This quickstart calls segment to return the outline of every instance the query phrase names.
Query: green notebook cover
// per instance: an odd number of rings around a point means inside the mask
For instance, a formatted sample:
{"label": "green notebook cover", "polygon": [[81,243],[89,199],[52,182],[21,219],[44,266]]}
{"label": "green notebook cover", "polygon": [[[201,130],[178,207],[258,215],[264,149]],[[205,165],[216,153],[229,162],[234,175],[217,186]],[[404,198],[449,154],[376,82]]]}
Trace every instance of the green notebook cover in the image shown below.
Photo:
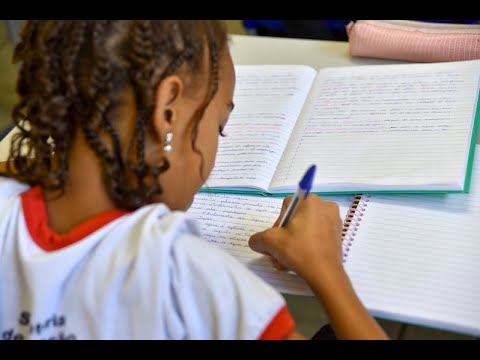
{"label": "green notebook cover", "polygon": [[470,191],[470,187],[474,158],[477,134],[478,130],[478,126],[480,119],[480,107],[478,103],[480,94],[480,88],[478,94],[477,92],[476,109],[474,119],[474,121],[471,138],[470,142],[470,146],[467,164],[465,180],[463,193],[467,193]]}

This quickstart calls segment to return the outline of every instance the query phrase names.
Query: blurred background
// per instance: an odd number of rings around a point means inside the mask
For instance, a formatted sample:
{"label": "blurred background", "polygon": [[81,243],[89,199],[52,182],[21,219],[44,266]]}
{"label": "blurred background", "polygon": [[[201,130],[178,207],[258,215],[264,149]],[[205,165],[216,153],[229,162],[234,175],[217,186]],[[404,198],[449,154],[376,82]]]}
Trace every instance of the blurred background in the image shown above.
{"label": "blurred background", "polygon": [[[349,22],[354,20],[226,20],[231,34],[246,34],[262,36],[269,36],[299,38],[339,41],[348,41],[346,30],[346,26]],[[441,23],[453,23],[470,24],[479,23],[479,20],[420,20],[418,21]]]}
{"label": "blurred background", "polygon": [[15,83],[17,71],[15,66],[12,63],[13,45],[17,40],[17,31],[21,21],[12,20],[0,21],[0,139],[2,133],[7,127],[11,123],[10,118],[11,109],[16,99],[15,90]]}
{"label": "blurred background", "polygon": [[[257,36],[269,36],[299,38],[315,39],[337,41],[348,41],[345,27],[351,20],[226,20],[229,32],[232,34]],[[14,44],[18,41],[18,31],[22,24],[22,20],[4,20],[0,22],[0,138],[2,138],[2,134],[11,123],[10,118],[11,109],[16,100],[15,91],[16,67],[11,63]],[[423,20],[425,21],[463,23],[478,23],[480,20]]]}
{"label": "blurred background", "polygon": [[227,20],[227,24],[232,34],[245,34],[263,36],[270,36],[315,39],[341,41],[348,41],[345,29],[345,26],[352,20]]}

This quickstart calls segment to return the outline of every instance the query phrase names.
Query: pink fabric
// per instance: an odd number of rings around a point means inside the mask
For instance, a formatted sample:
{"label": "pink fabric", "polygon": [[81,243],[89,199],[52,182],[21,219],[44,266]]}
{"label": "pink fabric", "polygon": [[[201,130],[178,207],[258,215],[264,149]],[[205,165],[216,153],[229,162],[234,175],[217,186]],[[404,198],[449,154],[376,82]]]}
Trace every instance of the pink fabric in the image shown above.
{"label": "pink fabric", "polygon": [[391,59],[418,62],[436,62],[480,59],[480,25],[438,24],[425,23],[413,21],[377,20],[360,20],[355,23],[351,22],[347,27],[349,42],[350,54],[354,56]]}

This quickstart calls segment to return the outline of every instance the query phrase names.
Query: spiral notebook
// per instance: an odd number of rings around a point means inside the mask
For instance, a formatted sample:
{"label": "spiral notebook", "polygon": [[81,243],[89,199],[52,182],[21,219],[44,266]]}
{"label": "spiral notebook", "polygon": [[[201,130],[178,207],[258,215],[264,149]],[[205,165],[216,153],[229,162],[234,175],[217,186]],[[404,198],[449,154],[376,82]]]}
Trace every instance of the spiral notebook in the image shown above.
{"label": "spiral notebook", "polygon": [[345,227],[344,246],[344,265],[361,300],[372,313],[379,317],[453,331],[480,337],[480,155],[477,145],[470,194],[382,195],[375,194],[356,197],[350,208]]}
{"label": "spiral notebook", "polygon": [[[258,197],[245,195],[202,193],[196,195],[193,204],[187,213],[197,219],[200,225],[204,238],[227,251],[231,255],[282,293],[302,295],[314,295],[303,280],[294,273],[278,271],[273,268],[269,258],[250,249],[248,245],[249,237],[255,233],[272,227],[279,215],[283,199],[271,197]],[[340,206],[339,214],[342,219],[346,217],[353,196],[325,196],[324,200],[336,201]]]}
{"label": "spiral notebook", "polygon": [[480,76],[480,60],[457,62],[418,64],[373,65],[322,68],[318,71],[308,66],[294,65],[241,65],[236,67],[237,78],[234,98],[235,108],[224,130],[226,137],[221,139],[215,166],[205,186],[210,192],[253,193],[278,196],[294,193],[300,177],[312,163],[318,167],[312,191],[321,194],[352,194],[370,192],[468,192],[475,136],[479,117],[477,104]]}

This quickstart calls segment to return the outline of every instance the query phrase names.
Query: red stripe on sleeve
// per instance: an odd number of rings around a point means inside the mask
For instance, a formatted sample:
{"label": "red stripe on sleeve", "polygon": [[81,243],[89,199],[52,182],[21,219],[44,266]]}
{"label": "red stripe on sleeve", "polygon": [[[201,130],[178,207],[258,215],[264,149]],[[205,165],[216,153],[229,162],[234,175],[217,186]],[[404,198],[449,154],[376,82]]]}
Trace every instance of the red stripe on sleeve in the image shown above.
{"label": "red stripe on sleeve", "polygon": [[275,316],[270,322],[260,336],[258,340],[283,340],[293,331],[295,327],[295,323],[293,319],[286,306],[284,306]]}

